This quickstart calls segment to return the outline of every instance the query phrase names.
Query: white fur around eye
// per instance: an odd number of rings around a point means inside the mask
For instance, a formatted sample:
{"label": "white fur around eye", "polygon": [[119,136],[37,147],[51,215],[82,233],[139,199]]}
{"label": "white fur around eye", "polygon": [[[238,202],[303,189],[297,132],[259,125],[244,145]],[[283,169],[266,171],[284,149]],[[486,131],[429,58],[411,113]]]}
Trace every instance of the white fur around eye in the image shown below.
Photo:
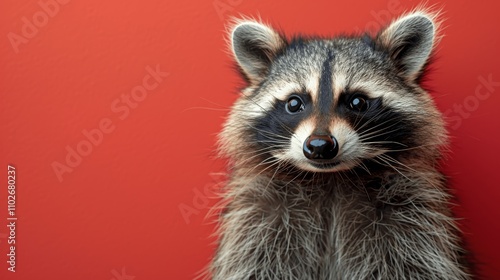
{"label": "white fur around eye", "polygon": [[370,98],[382,98],[384,104],[402,111],[409,112],[417,112],[419,107],[416,100],[413,96],[409,96],[405,94],[405,89],[395,87],[389,84],[381,78],[377,79],[377,77],[372,77],[372,80],[365,79],[361,80],[353,81],[349,86],[352,91],[360,91],[366,94]]}
{"label": "white fur around eye", "polygon": [[269,86],[262,88],[260,92],[258,97],[255,99],[258,104],[267,110],[271,109],[277,100],[286,101],[290,94],[301,91],[301,86],[297,83],[284,82],[280,83],[275,83]]}

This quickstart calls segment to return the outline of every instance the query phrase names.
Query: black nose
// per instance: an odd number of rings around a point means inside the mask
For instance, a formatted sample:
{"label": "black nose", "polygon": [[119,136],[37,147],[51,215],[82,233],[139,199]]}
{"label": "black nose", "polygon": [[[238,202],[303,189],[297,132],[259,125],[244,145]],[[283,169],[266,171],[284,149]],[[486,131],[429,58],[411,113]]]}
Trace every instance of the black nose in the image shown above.
{"label": "black nose", "polygon": [[305,156],[309,159],[333,159],[337,155],[338,151],[338,144],[336,140],[333,136],[327,135],[316,135],[312,134],[314,135],[309,136],[304,143],[303,148],[303,152]]}

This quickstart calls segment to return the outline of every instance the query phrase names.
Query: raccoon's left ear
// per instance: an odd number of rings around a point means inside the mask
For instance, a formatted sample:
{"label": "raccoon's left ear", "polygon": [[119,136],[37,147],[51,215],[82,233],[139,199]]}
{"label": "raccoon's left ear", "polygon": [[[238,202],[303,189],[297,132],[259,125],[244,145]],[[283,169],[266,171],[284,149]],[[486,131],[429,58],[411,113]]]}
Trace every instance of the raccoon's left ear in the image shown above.
{"label": "raccoon's left ear", "polygon": [[236,60],[246,79],[252,84],[258,84],[266,75],[272,62],[280,51],[286,47],[286,41],[281,35],[269,27],[256,21],[243,20],[245,21],[237,21],[231,31],[231,49]]}
{"label": "raccoon's left ear", "polygon": [[427,62],[435,44],[437,25],[435,21],[436,15],[424,12],[418,11],[404,16],[391,23],[388,27],[380,31],[376,38],[377,45],[386,50],[399,69],[402,76],[407,79],[412,81],[418,78]]}

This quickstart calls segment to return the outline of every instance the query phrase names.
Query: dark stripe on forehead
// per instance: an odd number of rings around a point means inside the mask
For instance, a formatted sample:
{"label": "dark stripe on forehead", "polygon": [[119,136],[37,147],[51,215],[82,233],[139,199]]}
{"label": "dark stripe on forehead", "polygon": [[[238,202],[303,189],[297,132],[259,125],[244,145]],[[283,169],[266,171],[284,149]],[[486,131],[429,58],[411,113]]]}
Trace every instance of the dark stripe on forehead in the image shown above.
{"label": "dark stripe on forehead", "polygon": [[323,63],[321,70],[321,74],[319,82],[318,100],[318,104],[319,110],[322,114],[329,114],[333,100],[332,72],[332,63],[335,57],[332,51],[330,49],[326,59]]}

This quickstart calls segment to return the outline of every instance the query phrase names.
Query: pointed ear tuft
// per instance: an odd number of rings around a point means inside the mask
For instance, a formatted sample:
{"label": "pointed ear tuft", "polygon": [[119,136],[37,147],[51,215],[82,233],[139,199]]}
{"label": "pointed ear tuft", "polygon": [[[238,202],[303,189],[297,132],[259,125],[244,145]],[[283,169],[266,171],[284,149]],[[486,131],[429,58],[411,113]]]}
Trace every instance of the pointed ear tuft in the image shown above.
{"label": "pointed ear tuft", "polygon": [[278,33],[269,27],[256,21],[245,20],[243,21],[237,21],[231,31],[231,50],[243,74],[251,84],[258,84],[265,76],[268,72],[270,65],[279,52],[281,52],[287,45],[286,40]]}
{"label": "pointed ear tuft", "polygon": [[406,79],[414,81],[419,77],[430,56],[435,44],[437,29],[437,24],[436,20],[437,14],[428,13],[423,11],[415,11],[396,20],[378,34],[376,40],[377,45],[387,52],[400,70],[400,74]]}

